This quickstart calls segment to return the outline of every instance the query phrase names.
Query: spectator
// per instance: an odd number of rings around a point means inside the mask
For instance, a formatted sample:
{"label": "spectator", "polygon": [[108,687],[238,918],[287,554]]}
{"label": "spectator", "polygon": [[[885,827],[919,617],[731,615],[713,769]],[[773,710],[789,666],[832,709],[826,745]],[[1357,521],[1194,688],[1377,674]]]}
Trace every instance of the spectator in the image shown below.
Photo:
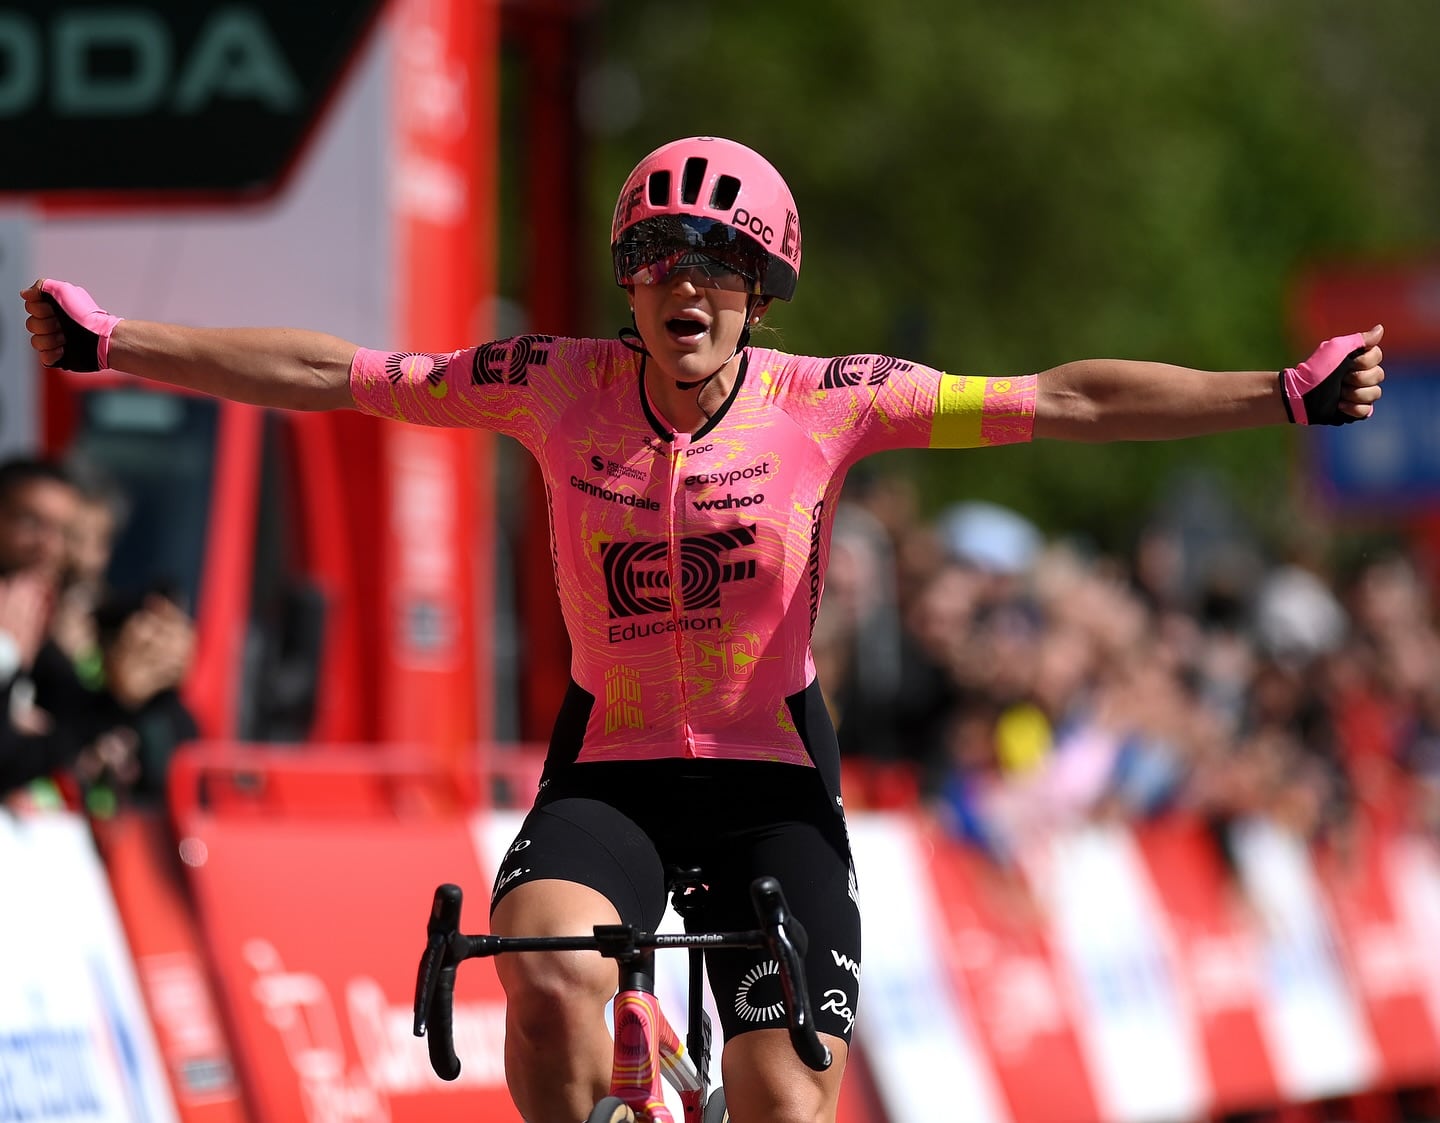
{"label": "spectator", "polygon": [[78,500],[70,526],[63,579],[51,632],[58,645],[70,656],[85,683],[97,688],[102,680],[101,654],[96,631],[95,612],[108,588],[108,570],[115,540],[128,515],[128,502],[122,492],[94,468],[71,465],[71,477],[78,489]]}
{"label": "spectator", "polygon": [[49,630],[67,556],[67,534],[79,504],[78,491],[62,469],[43,460],[17,459],[0,465],[0,620],[0,673],[3,677],[3,709],[0,713],[0,794],[69,765],[115,723],[116,713],[102,713],[81,685],[64,653],[49,638]]}
{"label": "spectator", "polygon": [[[168,762],[178,745],[197,736],[198,727],[177,689],[188,671],[194,648],[193,624],[168,588],[143,592],[113,589],[108,578],[114,544],[128,517],[129,499],[100,469],[84,464],[71,468],[82,496],[69,539],[66,581],[60,604],[72,618],[57,617],[54,635],[68,649],[87,685],[107,691],[127,713],[134,757],[119,775],[108,770],[82,778],[91,813],[107,814],[123,798],[150,804],[163,800]],[[69,624],[68,637],[60,630]]]}
{"label": "spectator", "polygon": [[137,754],[141,739],[134,722],[138,713],[166,690],[175,687],[184,671],[187,648],[173,617],[159,610],[160,623],[128,622],[120,629],[106,668],[116,690],[95,691],[84,685],[73,661],[51,634],[63,581],[71,560],[71,533],[82,502],[81,491],[62,467],[43,459],[16,459],[0,464],[0,665],[0,796],[71,767],[82,780],[104,775],[125,786],[140,776]]}
{"label": "spectator", "polygon": [[188,615],[164,592],[154,591],[146,594],[108,593],[97,606],[94,614],[101,679],[112,697],[127,713],[127,727],[134,741],[133,761],[122,773],[104,773],[90,780],[90,811],[103,814],[125,798],[141,804],[163,803],[169,760],[178,746],[199,734],[195,719],[180,697],[179,687],[190,667],[194,646],[194,629]]}

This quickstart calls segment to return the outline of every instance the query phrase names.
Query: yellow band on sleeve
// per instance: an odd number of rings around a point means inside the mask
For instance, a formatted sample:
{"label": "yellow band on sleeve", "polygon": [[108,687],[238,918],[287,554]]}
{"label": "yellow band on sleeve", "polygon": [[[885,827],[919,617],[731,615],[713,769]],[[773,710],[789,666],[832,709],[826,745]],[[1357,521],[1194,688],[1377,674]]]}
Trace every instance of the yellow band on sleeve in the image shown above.
{"label": "yellow band on sleeve", "polygon": [[975,447],[981,444],[981,420],[983,416],[985,380],[981,378],[943,374],[940,380],[930,442],[931,448],[962,448]]}
{"label": "yellow band on sleeve", "polygon": [[930,439],[931,448],[970,448],[1029,440],[1032,436],[1035,405],[1036,376],[1030,375],[1007,378],[990,378],[942,374],[939,383]]}

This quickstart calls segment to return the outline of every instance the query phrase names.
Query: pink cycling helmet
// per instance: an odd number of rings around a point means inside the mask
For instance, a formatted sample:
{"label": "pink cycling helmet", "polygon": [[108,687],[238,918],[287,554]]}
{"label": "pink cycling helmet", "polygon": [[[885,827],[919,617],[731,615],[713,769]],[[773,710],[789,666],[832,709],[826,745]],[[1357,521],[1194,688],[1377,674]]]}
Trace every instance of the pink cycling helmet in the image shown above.
{"label": "pink cycling helmet", "polygon": [[758,295],[789,300],[794,296],[801,260],[801,239],[797,208],[790,190],[776,169],[758,153],[739,143],[722,138],[694,137],[668,143],[646,156],[630,174],[618,199],[612,224],[612,250],[618,284],[630,285],[639,270],[665,249],[692,248],[730,265],[753,281]]}

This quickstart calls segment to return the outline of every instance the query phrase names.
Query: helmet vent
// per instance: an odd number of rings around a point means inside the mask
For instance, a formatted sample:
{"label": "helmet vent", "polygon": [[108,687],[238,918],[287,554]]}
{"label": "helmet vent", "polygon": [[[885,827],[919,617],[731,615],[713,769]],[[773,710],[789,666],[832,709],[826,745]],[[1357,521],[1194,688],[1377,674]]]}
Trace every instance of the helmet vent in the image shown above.
{"label": "helmet vent", "polygon": [[740,180],[733,176],[721,175],[718,179],[709,204],[712,209],[729,211],[734,205],[741,186]]}
{"label": "helmet vent", "polygon": [[700,157],[691,157],[686,160],[682,175],[681,201],[684,205],[691,206],[696,205],[705,176],[709,161]]}
{"label": "helmet vent", "polygon": [[648,180],[648,202],[653,207],[665,207],[669,202],[671,183],[671,173],[667,170],[661,170],[653,173]]}

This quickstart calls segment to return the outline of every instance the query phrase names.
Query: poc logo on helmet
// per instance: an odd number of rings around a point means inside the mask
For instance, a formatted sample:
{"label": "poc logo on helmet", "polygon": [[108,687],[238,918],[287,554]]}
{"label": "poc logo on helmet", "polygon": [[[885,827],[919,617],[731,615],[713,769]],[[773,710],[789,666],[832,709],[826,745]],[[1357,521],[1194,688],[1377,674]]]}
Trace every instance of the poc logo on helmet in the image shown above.
{"label": "poc logo on helmet", "polygon": [[729,224],[747,232],[767,246],[773,242],[775,235],[773,227],[766,225],[760,217],[751,215],[744,207],[736,210]]}

